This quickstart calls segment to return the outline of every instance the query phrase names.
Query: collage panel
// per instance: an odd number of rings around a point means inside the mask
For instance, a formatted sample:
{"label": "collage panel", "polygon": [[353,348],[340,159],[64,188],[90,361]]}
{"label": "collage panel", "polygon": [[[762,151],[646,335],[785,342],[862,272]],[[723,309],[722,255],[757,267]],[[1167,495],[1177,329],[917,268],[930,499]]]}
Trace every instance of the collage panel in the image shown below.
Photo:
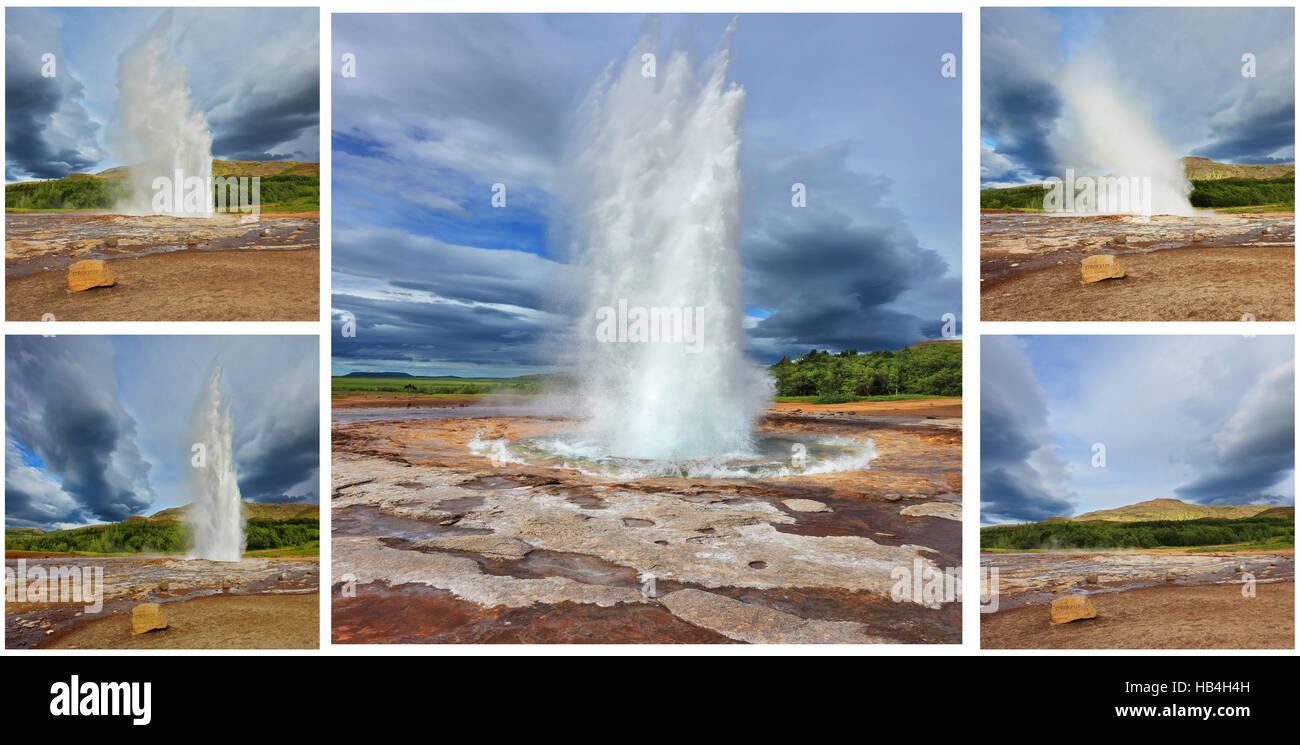
{"label": "collage panel", "polygon": [[334,15],[333,133],[332,632],[334,644],[423,643],[957,644],[961,642],[960,50],[959,15],[552,16]]}
{"label": "collage panel", "polygon": [[320,12],[318,8],[6,7],[5,315],[6,321],[320,321]]}
{"label": "collage panel", "polygon": [[981,338],[980,577],[980,643],[984,649],[1294,649],[1295,341],[1293,336],[986,335]]}
{"label": "collage panel", "polygon": [[318,336],[94,336],[12,335],[5,338],[5,649],[157,650],[226,649],[317,649],[320,629],[320,353]]}
{"label": "collage panel", "polygon": [[981,10],[979,318],[984,322],[1057,321],[1254,321],[1295,322],[1295,28],[1293,7],[1156,8],[1006,7]]}

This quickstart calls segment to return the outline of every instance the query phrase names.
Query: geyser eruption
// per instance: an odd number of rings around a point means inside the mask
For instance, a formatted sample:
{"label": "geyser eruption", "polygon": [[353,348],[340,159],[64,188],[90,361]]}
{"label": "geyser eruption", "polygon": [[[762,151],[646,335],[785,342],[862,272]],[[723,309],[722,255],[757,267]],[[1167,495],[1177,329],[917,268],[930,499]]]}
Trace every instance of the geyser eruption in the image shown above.
{"label": "geyser eruption", "polygon": [[121,127],[119,141],[122,163],[129,165],[131,194],[117,206],[123,214],[138,215],[163,214],[182,217],[210,217],[213,211],[212,170],[212,138],[204,115],[191,101],[184,68],[167,58],[170,46],[167,37],[172,18],[169,10],[132,46],[120,56],[118,74],[118,114]]}
{"label": "geyser eruption", "polygon": [[738,161],[745,90],[727,81],[729,28],[714,54],[698,70],[684,51],[675,51],[664,61],[653,58],[657,30],[645,35],[619,66],[612,66],[588,94],[576,125],[576,147],[564,191],[575,219],[577,263],[582,272],[584,297],[576,335],[584,413],[588,418],[587,444],[613,456],[632,459],[697,459],[750,453],[754,427],[772,390],[766,373],[745,357],[740,263],[736,245],[741,183]]}
{"label": "geyser eruption", "polygon": [[[1189,199],[1192,187],[1186,178],[1183,165],[1172,145],[1159,135],[1148,118],[1131,102],[1118,93],[1118,86],[1109,81],[1108,64],[1093,54],[1077,56],[1064,66],[1060,91],[1066,105],[1060,135],[1063,142],[1057,152],[1063,168],[1072,167],[1078,176],[1122,178],[1132,183],[1134,178],[1150,187],[1142,186],[1149,214],[1191,216],[1195,214]],[[1138,206],[1142,201],[1129,197],[1129,207],[1112,205],[1099,211],[1137,213],[1145,211]]]}
{"label": "geyser eruption", "polygon": [[189,557],[218,561],[240,561],[246,543],[244,513],[233,458],[233,422],[230,412],[230,401],[223,398],[220,390],[221,366],[215,366],[197,403],[190,425],[190,458],[189,486],[194,499],[186,514],[192,531],[193,542]]}

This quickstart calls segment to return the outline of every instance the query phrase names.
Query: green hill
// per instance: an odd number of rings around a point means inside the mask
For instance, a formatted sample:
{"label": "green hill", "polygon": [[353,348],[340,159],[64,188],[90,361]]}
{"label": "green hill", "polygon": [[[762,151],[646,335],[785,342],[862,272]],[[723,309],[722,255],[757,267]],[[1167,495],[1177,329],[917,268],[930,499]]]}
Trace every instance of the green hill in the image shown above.
{"label": "green hill", "polygon": [[[61,179],[7,184],[5,190],[7,211],[111,210],[129,191],[129,167],[122,166],[105,170],[97,174],[73,173]],[[320,174],[319,164],[290,161],[224,161],[213,159],[213,177],[258,177],[262,212],[319,211]]]}
{"label": "green hill", "polygon": [[1102,549],[1176,547],[1221,547],[1235,549],[1294,548],[1294,508],[1262,505],[1195,505],[1172,499],[1156,499],[1119,508],[1089,512],[1072,518],[1054,517],[1035,523],[981,527],[980,550]]}
{"label": "green hill", "polygon": [[1118,508],[1088,512],[1068,519],[1074,521],[1093,521],[1126,522],[1165,520],[1190,520],[1204,518],[1214,518],[1235,519],[1255,516],[1270,509],[1268,505],[1206,505],[1192,504],[1169,498],[1159,498]]}

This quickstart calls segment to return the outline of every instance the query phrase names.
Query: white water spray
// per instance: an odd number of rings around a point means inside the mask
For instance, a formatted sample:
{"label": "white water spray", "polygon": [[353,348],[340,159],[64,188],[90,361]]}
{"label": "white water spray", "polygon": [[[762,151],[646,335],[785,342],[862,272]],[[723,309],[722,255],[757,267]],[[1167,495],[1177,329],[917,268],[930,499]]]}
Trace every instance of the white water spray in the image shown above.
{"label": "white water spray", "polygon": [[[587,96],[576,127],[578,145],[565,191],[576,219],[578,264],[583,273],[585,298],[577,333],[583,402],[592,438],[607,454],[634,459],[708,458],[750,452],[755,425],[773,389],[767,374],[745,356],[740,262],[736,244],[741,182],[738,160],[745,93],[736,83],[727,84],[729,29],[712,57],[697,71],[687,54],[677,50],[665,61],[653,62],[657,30],[644,35],[620,66],[612,66]],[[668,317],[681,312],[699,336],[688,343],[620,341],[597,338],[598,318],[611,308],[638,308]],[[631,338],[636,338],[635,316],[627,318]]]}
{"label": "white water spray", "polygon": [[189,557],[218,561],[240,561],[246,543],[244,514],[233,457],[233,422],[230,412],[230,401],[222,396],[220,389],[221,368],[217,365],[211,374],[196,406],[190,425],[190,442],[201,447],[201,453],[191,449],[189,484],[194,499],[186,514],[192,531],[193,542]]}
{"label": "white water spray", "polygon": [[[210,217],[213,211],[212,174],[212,138],[204,115],[191,101],[184,68],[167,58],[170,46],[166,35],[172,22],[169,10],[134,44],[120,56],[118,74],[118,114],[121,127],[119,145],[121,161],[129,166],[131,194],[116,207],[124,214],[135,215],[165,214],[182,217]],[[166,201],[159,197],[161,188],[169,190]]]}
{"label": "white water spray", "polygon": [[[1058,160],[1062,160],[1062,167],[1072,167],[1081,175],[1095,177],[1104,176],[1143,180],[1149,177],[1149,213],[1192,217],[1195,213],[1189,199],[1192,187],[1185,175],[1185,169],[1173,146],[1160,136],[1148,118],[1131,102],[1118,94],[1118,86],[1109,81],[1108,64],[1092,53],[1076,57],[1064,66],[1060,91],[1067,107],[1062,122]],[[1104,211],[1117,212],[1137,211],[1112,209]]]}

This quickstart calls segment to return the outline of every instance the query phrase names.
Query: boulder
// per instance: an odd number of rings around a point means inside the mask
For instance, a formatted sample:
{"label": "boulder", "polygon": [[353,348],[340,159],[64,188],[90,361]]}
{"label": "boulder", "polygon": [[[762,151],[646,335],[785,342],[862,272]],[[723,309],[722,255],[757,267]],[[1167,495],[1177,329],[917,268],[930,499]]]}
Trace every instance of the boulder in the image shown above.
{"label": "boulder", "polygon": [[1096,618],[1097,613],[1089,597],[1078,595],[1058,597],[1052,601],[1050,611],[1052,624],[1063,624],[1078,620],[1091,619]]}
{"label": "boulder", "polygon": [[136,606],[132,612],[132,630],[134,634],[142,634],[157,629],[167,629],[168,625],[161,606],[153,603],[147,603]]}
{"label": "boulder", "polygon": [[1114,255],[1103,254],[1091,256],[1084,259],[1082,263],[1082,277],[1084,282],[1095,282],[1112,278],[1122,278],[1126,276],[1124,271]]}
{"label": "boulder", "polygon": [[1092,584],[1094,585],[1099,583],[1099,577],[1096,573],[1086,575],[1085,582],[1088,584]]}
{"label": "boulder", "polygon": [[928,502],[920,504],[907,506],[900,511],[900,515],[908,517],[921,517],[930,516],[957,521],[961,520],[961,505],[950,502]]}
{"label": "boulder", "polygon": [[1127,235],[1121,234],[1113,237],[1112,241],[1116,244],[1127,244]]}
{"label": "boulder", "polygon": [[68,280],[68,289],[73,292],[78,292],[97,287],[106,287],[114,285],[115,281],[105,261],[93,259],[76,262],[69,267]]}
{"label": "boulder", "polygon": [[118,238],[110,236],[105,238],[103,242],[106,247],[114,247],[118,246]]}
{"label": "boulder", "polygon": [[1168,572],[1164,580],[1168,583],[1174,583],[1177,579],[1177,575],[1172,572]]}
{"label": "boulder", "polygon": [[165,580],[158,582],[158,591],[167,591],[169,588],[169,582]]}

